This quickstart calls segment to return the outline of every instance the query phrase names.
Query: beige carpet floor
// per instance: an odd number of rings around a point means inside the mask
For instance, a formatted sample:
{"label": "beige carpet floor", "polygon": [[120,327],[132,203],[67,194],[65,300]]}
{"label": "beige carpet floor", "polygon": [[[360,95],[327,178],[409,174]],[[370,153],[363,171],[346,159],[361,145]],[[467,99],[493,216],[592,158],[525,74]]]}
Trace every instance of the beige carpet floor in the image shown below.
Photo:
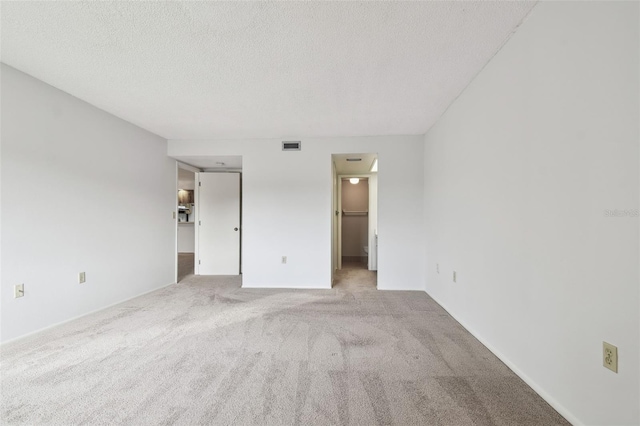
{"label": "beige carpet floor", "polygon": [[182,253],[178,253],[178,273],[177,282],[181,282],[185,278],[190,275],[194,274],[194,259],[195,253],[184,253],[180,252]]}
{"label": "beige carpet floor", "polygon": [[358,291],[375,290],[377,287],[377,272],[367,270],[366,265],[355,263],[342,263],[343,269],[337,271],[334,280],[333,289],[349,291]]}
{"label": "beige carpet floor", "polygon": [[566,421],[423,292],[381,291],[340,283],[332,290],[241,289],[239,277],[188,277],[182,282],[0,348],[1,423],[9,425],[116,425],[201,425],[566,425]]}

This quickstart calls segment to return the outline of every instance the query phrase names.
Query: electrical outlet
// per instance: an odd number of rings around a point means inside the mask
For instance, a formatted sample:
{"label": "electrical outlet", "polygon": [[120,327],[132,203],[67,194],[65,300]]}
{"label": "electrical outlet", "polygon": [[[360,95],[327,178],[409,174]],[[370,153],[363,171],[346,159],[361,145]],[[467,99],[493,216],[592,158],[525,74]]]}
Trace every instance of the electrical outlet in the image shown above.
{"label": "electrical outlet", "polygon": [[287,262],[287,256],[282,256],[282,264],[286,264]]}
{"label": "electrical outlet", "polygon": [[438,275],[440,273],[439,268],[439,263],[436,263],[436,271]]}
{"label": "electrical outlet", "polygon": [[86,281],[86,276],[85,272],[80,272],[78,276],[78,279],[79,283],[85,283]]}
{"label": "electrical outlet", "polygon": [[19,298],[24,296],[24,284],[19,284],[14,286],[14,298]]}
{"label": "electrical outlet", "polygon": [[617,347],[613,345],[603,341],[603,366],[607,368],[616,373],[618,372],[618,358]]}
{"label": "electrical outlet", "polygon": [[456,271],[453,271],[453,281],[454,283],[457,282],[457,276]]}

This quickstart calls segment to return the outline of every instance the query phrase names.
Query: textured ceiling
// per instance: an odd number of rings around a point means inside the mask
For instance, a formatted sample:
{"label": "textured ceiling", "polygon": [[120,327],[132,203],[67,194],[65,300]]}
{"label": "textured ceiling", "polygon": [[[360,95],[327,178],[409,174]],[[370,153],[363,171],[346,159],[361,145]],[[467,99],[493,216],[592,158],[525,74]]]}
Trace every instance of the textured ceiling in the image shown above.
{"label": "textured ceiling", "polygon": [[1,2],[1,61],[163,137],[173,139],[210,138],[244,138],[422,134],[430,127],[514,31],[535,3],[527,2],[138,2],[51,2]]}
{"label": "textured ceiling", "polygon": [[[371,168],[375,159],[377,158],[377,154],[368,153],[366,154],[334,154],[332,157],[336,168],[336,172],[341,175],[349,175],[366,174],[370,173]],[[359,157],[360,161],[348,161],[348,159],[358,159]]]}

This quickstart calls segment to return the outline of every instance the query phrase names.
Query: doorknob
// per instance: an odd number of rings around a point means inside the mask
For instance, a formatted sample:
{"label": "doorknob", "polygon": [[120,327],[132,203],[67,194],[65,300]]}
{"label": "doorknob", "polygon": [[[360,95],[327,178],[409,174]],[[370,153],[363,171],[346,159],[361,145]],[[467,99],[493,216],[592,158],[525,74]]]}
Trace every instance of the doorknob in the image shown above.
{"label": "doorknob", "polygon": [[236,227],[235,226],[234,231],[238,231],[238,228]]}

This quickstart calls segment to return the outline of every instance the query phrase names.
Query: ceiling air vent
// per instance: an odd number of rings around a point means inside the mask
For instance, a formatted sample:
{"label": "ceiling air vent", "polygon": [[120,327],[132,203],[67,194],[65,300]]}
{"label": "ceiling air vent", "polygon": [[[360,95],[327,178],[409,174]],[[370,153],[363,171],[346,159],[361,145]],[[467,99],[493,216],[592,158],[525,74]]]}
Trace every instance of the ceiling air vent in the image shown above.
{"label": "ceiling air vent", "polygon": [[283,141],[282,144],[282,150],[285,151],[300,151],[301,149],[301,141]]}

